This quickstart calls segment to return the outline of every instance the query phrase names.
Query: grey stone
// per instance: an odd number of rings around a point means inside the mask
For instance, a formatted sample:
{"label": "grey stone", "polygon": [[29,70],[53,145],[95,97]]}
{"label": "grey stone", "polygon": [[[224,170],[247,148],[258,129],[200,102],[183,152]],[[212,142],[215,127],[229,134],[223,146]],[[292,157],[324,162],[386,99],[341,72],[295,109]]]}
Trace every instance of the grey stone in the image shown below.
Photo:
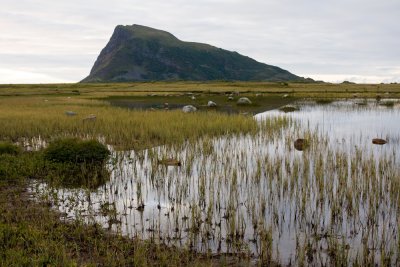
{"label": "grey stone", "polygon": [[237,104],[242,105],[248,105],[253,103],[248,99],[250,98],[245,97],[241,97],[237,102]]}
{"label": "grey stone", "polygon": [[197,108],[192,105],[187,105],[183,107],[182,110],[184,113],[189,113],[198,111],[197,110]]}
{"label": "grey stone", "polygon": [[218,105],[216,103],[212,101],[208,101],[208,102],[207,106],[210,107],[215,107]]}

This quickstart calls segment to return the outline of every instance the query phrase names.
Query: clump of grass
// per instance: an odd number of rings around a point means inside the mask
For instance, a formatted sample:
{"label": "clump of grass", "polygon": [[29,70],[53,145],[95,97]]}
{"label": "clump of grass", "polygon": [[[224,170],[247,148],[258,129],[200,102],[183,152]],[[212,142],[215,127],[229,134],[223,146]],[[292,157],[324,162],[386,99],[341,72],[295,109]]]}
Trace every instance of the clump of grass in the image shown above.
{"label": "clump of grass", "polygon": [[100,165],[104,163],[110,154],[110,152],[106,146],[95,140],[83,141],[76,138],[68,138],[64,139],[60,139],[53,142],[45,149],[44,154],[44,158],[51,161],[61,163],[79,163],[100,164]]}
{"label": "clump of grass", "polygon": [[110,152],[106,146],[95,140],[84,141],[74,138],[69,138],[65,139],[60,139],[53,142],[43,151],[43,158],[47,161],[46,165],[50,175],[46,177],[50,177],[52,182],[59,183],[64,186],[71,187],[80,187],[84,186],[90,188],[96,188],[106,182],[109,176],[104,164],[110,154]]}
{"label": "clump of grass", "polygon": [[385,101],[383,102],[382,102],[378,105],[389,107],[394,107],[395,102],[393,101]]}
{"label": "clump of grass", "polygon": [[0,155],[8,154],[9,155],[16,155],[21,153],[22,151],[22,149],[18,146],[9,142],[0,142]]}
{"label": "clump of grass", "polygon": [[282,107],[278,110],[285,112],[285,113],[297,111],[300,109],[298,107],[290,105],[287,105]]}
{"label": "clump of grass", "polygon": [[318,104],[322,105],[331,104],[333,101],[333,99],[321,98],[317,99],[314,101]]}
{"label": "clump of grass", "polygon": [[43,177],[45,172],[43,161],[43,158],[39,152],[22,152],[21,154],[15,155],[6,154],[0,155],[0,182],[3,182],[16,184],[27,179],[39,179]]}

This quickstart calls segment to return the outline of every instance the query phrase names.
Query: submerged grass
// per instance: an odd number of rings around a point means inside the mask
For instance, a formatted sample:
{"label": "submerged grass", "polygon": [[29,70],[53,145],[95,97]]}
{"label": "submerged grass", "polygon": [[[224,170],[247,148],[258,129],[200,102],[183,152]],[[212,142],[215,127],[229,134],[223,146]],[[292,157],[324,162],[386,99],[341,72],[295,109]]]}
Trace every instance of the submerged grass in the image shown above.
{"label": "submerged grass", "polygon": [[176,250],[152,243],[135,239],[130,239],[108,233],[96,224],[88,225],[78,221],[60,221],[60,215],[40,203],[36,203],[29,200],[29,195],[19,186],[11,186],[0,183],[0,198],[1,202],[0,209],[0,266],[155,266],[165,266],[169,265],[180,266],[191,264],[195,266],[207,266],[212,265],[212,261],[184,249]]}
{"label": "submerged grass", "polygon": [[40,152],[28,152],[18,155],[0,155],[0,266],[185,266],[190,265],[201,266],[224,265],[232,261],[227,257],[215,258],[193,252],[188,248],[175,249],[164,245],[142,240],[136,238],[132,239],[113,234],[97,223],[87,224],[80,220],[74,220],[67,218],[65,214],[54,211],[51,207],[54,203],[47,201],[36,201],[32,193],[27,190],[30,179],[57,179],[56,173],[46,167]]}

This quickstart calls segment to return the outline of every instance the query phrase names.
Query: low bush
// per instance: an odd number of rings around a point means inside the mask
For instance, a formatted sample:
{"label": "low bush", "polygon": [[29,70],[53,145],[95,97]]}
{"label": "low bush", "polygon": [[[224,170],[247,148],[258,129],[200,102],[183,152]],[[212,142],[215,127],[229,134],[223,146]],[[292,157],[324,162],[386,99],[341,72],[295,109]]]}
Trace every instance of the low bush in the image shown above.
{"label": "low bush", "polygon": [[44,158],[47,160],[59,163],[79,163],[96,164],[100,164],[104,163],[107,159],[110,153],[106,146],[95,140],[83,141],[78,139],[72,138],[66,139],[60,139],[52,143],[45,149],[44,154]]}
{"label": "low bush", "polygon": [[105,183],[109,178],[109,174],[104,164],[110,154],[110,152],[106,146],[95,140],[84,141],[73,138],[68,138],[66,139],[61,139],[53,142],[44,150],[43,155],[46,162],[46,167],[48,174],[46,179],[54,184],[58,183],[63,186],[70,187],[79,187],[96,188]]}

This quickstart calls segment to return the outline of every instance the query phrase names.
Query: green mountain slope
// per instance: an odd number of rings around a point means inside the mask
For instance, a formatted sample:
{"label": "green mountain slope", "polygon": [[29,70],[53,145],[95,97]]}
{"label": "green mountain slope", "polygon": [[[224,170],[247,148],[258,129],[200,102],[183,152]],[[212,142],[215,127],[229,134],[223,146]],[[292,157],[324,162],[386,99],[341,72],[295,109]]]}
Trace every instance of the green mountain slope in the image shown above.
{"label": "green mountain slope", "polygon": [[196,81],[215,80],[265,81],[303,81],[304,79],[278,67],[261,63],[240,54],[211,46],[206,44],[181,41],[171,34],[167,32],[139,25],[125,26],[118,25],[115,30],[110,40],[97,59],[89,75],[81,82],[113,82],[136,81],[177,80],[192,80]]}

